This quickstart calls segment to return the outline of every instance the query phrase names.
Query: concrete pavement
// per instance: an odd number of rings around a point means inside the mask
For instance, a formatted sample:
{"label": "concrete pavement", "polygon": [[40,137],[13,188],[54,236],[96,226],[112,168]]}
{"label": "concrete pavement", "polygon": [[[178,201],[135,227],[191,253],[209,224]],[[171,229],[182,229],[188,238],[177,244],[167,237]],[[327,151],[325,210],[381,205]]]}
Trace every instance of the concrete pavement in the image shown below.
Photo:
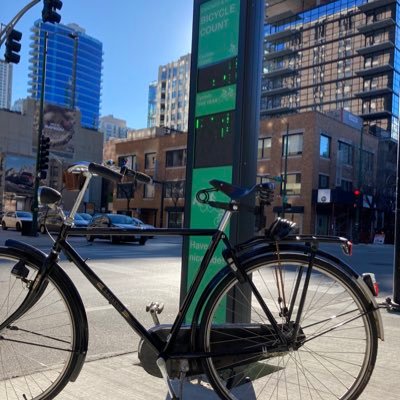
{"label": "concrete pavement", "polygon": [[[109,354],[98,359],[94,356],[88,358],[77,381],[69,384],[57,398],[61,400],[87,400],[91,399],[108,400],[149,399],[160,400],[169,399],[163,380],[148,375],[140,366],[136,351],[120,354]],[[400,391],[400,339],[400,314],[392,314],[382,309],[381,311],[385,333],[385,341],[379,343],[379,348],[377,362],[371,379],[366,389],[359,398],[363,400],[374,400],[378,399],[391,400],[398,400]],[[214,399],[218,397],[206,386],[199,389],[197,385],[193,386],[189,384],[184,387],[184,399]],[[26,241],[44,248],[50,245],[48,237],[40,236],[35,238],[25,237],[10,232],[7,236]],[[74,238],[70,241],[82,241],[82,238]],[[154,261],[162,264],[162,258]],[[377,302],[383,302],[385,298],[379,298]]]}

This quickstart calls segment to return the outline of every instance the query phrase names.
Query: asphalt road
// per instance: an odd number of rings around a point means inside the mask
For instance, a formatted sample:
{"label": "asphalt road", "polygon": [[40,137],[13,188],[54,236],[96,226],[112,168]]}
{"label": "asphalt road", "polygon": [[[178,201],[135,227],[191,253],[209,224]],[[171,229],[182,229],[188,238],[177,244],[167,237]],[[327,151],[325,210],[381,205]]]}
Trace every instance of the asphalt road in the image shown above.
{"label": "asphalt road", "polygon": [[[164,302],[165,308],[160,317],[161,323],[172,323],[178,309],[180,286],[182,240],[178,237],[160,237],[148,240],[144,247],[136,243],[114,244],[104,240],[96,240],[92,243],[87,243],[84,237],[73,237],[70,241],[84,259],[88,259],[88,264],[96,273],[146,327],[153,326],[151,315],[145,311],[146,305],[152,301]],[[88,359],[97,359],[116,354],[121,354],[136,351],[139,339],[124,320],[84,277],[76,266],[62,258],[61,265],[75,283],[82,297],[87,313],[90,326],[89,351]],[[349,257],[343,254],[338,245],[324,245],[322,249],[331,252],[349,264],[359,273],[372,272],[376,275],[380,288],[380,298],[392,295],[393,267],[393,245],[354,245],[353,256]],[[46,251],[51,247],[50,239],[42,235],[36,238],[23,236],[19,233],[12,230],[0,231],[0,245],[8,238],[26,241]]]}

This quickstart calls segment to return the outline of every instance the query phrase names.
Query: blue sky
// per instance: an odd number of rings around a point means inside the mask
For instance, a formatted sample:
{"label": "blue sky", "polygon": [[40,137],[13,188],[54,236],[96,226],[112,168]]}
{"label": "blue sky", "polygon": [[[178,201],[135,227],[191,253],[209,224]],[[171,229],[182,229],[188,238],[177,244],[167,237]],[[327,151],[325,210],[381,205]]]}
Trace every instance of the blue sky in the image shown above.
{"label": "blue sky", "polygon": [[[151,81],[156,80],[159,66],[174,60],[191,51],[193,0],[64,0],[61,12],[61,23],[66,24],[74,22],[86,29],[86,33],[102,42],[104,55],[103,68],[103,83],[101,115],[113,114],[117,118],[125,119],[129,127],[136,129],[146,127],[147,121],[147,107],[148,85]],[[24,15],[15,28],[23,33],[20,64],[14,66],[13,89],[13,100],[27,97],[27,91],[30,30],[35,20],[41,19],[42,1]],[[0,22],[6,24],[31,0],[0,0]],[[3,59],[4,44],[0,50]]]}

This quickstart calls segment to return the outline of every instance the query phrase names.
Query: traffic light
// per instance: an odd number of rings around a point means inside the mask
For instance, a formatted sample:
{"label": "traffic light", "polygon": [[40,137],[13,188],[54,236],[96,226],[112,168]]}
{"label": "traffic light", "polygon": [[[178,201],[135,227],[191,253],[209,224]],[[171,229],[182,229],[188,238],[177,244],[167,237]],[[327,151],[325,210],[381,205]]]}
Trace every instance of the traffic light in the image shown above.
{"label": "traffic light", "polygon": [[41,138],[40,142],[39,155],[39,163],[38,170],[40,175],[40,179],[46,179],[49,160],[49,158],[50,138],[42,135]]}
{"label": "traffic light", "polygon": [[360,189],[355,189],[353,190],[354,202],[354,208],[359,207],[363,204],[361,202],[362,200],[362,193]]}
{"label": "traffic light", "polygon": [[21,46],[22,45],[18,42],[20,41],[22,37],[22,33],[18,31],[13,29],[8,35],[5,43],[6,49],[4,54],[5,60],[5,62],[18,64],[20,60],[20,55],[16,53],[20,52]]}
{"label": "traffic light", "polygon": [[43,0],[44,2],[42,13],[42,18],[43,22],[58,23],[61,21],[61,15],[56,12],[61,9],[63,4],[62,1],[58,0]]}

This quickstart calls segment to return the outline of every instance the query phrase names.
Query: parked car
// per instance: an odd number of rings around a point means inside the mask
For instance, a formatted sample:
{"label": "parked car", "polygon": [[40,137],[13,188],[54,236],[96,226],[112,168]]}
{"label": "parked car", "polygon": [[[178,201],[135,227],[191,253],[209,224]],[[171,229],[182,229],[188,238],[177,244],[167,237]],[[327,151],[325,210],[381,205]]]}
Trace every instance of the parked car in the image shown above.
{"label": "parked car", "polygon": [[[147,224],[140,220],[140,219],[133,217],[131,218],[140,226],[144,229],[155,229],[155,226],[151,225],[152,224]],[[154,236],[147,236],[147,238],[154,238]]]}
{"label": "parked car", "polygon": [[113,243],[118,243],[121,241],[128,241],[139,242],[140,245],[144,245],[149,237],[144,236],[134,235],[112,235],[108,236],[100,235],[93,235],[89,233],[90,229],[97,228],[122,228],[128,230],[143,229],[134,219],[128,216],[120,214],[96,214],[92,219],[88,225],[87,241],[93,242],[95,238],[100,238],[109,240]]}
{"label": "parked car", "polygon": [[[53,210],[49,210],[40,214],[38,220],[38,228],[40,232],[44,234],[48,231],[51,232],[58,232],[60,228],[62,223],[62,219],[58,212]],[[74,218],[74,227],[88,227],[88,221],[83,218],[77,213]],[[69,212],[65,212],[65,216],[69,214]],[[47,227],[47,231],[46,230]]]}
{"label": "parked car", "polygon": [[4,214],[1,222],[2,228],[3,230],[7,230],[9,228],[14,228],[18,231],[21,231],[23,223],[26,222],[32,222],[32,214],[31,212],[23,211],[9,211]]}
{"label": "parked car", "polygon": [[78,216],[79,214],[79,216],[87,221],[88,221],[88,223],[91,221],[92,217],[92,215],[88,213],[84,213],[84,212],[82,213],[77,213]]}

